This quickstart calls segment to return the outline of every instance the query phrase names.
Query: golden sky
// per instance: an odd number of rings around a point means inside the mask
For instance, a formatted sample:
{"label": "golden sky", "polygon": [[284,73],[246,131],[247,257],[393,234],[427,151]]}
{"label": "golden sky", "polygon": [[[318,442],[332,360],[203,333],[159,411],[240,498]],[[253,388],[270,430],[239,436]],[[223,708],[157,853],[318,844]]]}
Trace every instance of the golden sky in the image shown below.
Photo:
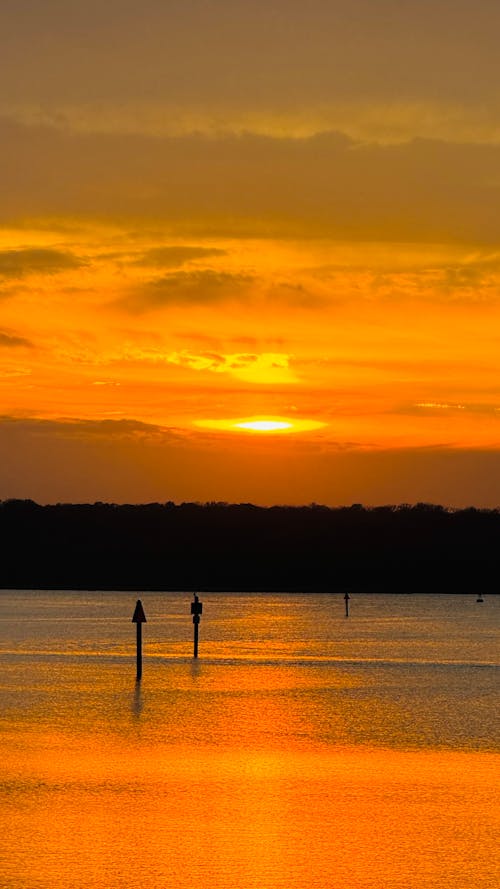
{"label": "golden sky", "polygon": [[18,0],[0,9],[3,75],[0,81],[0,497],[32,497],[39,500],[222,500],[267,503],[433,502],[495,506],[500,503],[500,55],[500,7],[495,0],[419,0],[252,0],[145,0],[140,4],[126,0]]}

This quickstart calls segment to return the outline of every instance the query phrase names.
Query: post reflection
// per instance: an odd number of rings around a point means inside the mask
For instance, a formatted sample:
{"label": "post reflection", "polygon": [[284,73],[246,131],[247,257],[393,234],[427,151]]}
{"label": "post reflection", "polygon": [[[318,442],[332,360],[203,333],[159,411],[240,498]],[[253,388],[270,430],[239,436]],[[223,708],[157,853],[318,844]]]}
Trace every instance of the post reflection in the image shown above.
{"label": "post reflection", "polygon": [[190,675],[192,679],[196,681],[201,677],[202,673],[202,667],[199,660],[193,658],[190,662]]}
{"label": "post reflection", "polygon": [[143,692],[140,681],[136,680],[131,701],[131,711],[135,719],[140,719],[144,706],[144,697]]}

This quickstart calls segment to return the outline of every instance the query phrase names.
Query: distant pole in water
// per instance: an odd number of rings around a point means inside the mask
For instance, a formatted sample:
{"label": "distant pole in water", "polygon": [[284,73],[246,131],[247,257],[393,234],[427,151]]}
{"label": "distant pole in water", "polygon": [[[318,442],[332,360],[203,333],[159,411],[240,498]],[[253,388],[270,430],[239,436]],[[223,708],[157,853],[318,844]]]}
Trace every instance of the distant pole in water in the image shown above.
{"label": "distant pole in water", "polygon": [[347,591],[344,596],[345,604],[345,618],[349,617],[349,603],[350,597]]}
{"label": "distant pole in water", "polygon": [[191,614],[193,615],[194,635],[194,658],[198,658],[198,637],[200,618],[203,608],[203,603],[199,601],[199,598],[197,594],[194,594],[194,600],[191,604]]}
{"label": "distant pole in water", "polygon": [[136,624],[136,646],[137,672],[136,677],[137,681],[140,681],[142,677],[142,624],[147,622],[141,600],[137,600],[132,620],[132,622]]}

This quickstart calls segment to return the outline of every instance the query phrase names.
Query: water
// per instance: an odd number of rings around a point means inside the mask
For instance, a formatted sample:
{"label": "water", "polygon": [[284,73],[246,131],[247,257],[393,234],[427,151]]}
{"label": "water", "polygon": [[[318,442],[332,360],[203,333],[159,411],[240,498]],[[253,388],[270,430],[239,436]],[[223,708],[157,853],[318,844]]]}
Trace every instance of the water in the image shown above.
{"label": "water", "polygon": [[498,833],[498,656],[500,597],[487,597],[481,606],[473,596],[353,596],[347,621],[342,596],[205,594],[198,662],[193,661],[188,594],[145,594],[144,673],[140,686],[135,683],[135,627],[130,623],[137,595],[129,593],[0,591],[0,888],[18,889],[326,889],[497,889],[496,848]]}

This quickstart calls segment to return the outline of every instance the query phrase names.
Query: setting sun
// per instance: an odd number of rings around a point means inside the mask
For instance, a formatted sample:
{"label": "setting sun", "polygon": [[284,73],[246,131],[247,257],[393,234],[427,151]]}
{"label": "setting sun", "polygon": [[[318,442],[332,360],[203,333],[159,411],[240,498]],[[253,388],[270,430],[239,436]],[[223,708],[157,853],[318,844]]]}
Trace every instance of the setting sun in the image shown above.
{"label": "setting sun", "polygon": [[238,419],[205,419],[195,421],[195,425],[201,427],[209,429],[233,432],[238,431],[263,433],[286,432],[290,433],[307,432],[320,429],[328,424],[319,421],[304,419],[295,419],[255,417],[249,417]]}
{"label": "setting sun", "polygon": [[235,428],[247,429],[252,431],[263,432],[270,432],[287,430],[293,428],[293,424],[285,421],[265,420],[254,420],[234,424]]}

